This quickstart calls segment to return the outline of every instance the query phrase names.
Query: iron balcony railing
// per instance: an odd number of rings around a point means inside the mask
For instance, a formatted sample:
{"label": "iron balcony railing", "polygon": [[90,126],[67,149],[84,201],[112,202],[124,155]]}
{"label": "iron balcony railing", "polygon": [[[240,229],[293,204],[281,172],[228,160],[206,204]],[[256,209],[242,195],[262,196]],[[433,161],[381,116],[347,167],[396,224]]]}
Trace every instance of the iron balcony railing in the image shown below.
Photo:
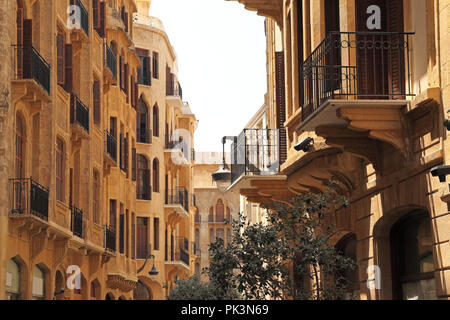
{"label": "iron balcony railing", "polygon": [[279,129],[245,129],[237,138],[231,147],[232,162],[231,167],[231,174],[232,182],[234,182],[244,175],[274,175],[278,174],[280,165],[279,158],[280,155],[279,150]]}
{"label": "iron balcony railing", "polygon": [[44,220],[48,221],[49,190],[31,178],[19,178],[15,179],[9,179],[11,188],[10,190],[11,206],[10,213],[19,215],[22,214],[32,214]]}
{"label": "iron balcony railing", "polygon": [[50,65],[46,61],[35,48],[31,45],[13,45],[14,49],[14,60],[15,80],[32,79],[36,81],[40,86],[44,88],[47,93],[50,93]]}
{"label": "iron balcony railing", "polygon": [[182,89],[182,88],[179,82],[178,81],[174,81],[168,80],[166,84],[166,94],[167,96],[171,96],[180,97],[182,101],[183,98]]}
{"label": "iron balcony railing", "polygon": [[81,29],[87,34],[85,35],[89,35],[89,16],[88,12],[82,2],[79,0],[73,1],[75,0],[71,0],[71,5],[77,5],[80,10],[80,23]]}
{"label": "iron balcony railing", "polygon": [[71,124],[75,124],[76,123],[80,125],[88,134],[89,132],[89,110],[76,95],[72,94],[71,95],[71,103],[70,114]]}
{"label": "iron balcony railing", "polygon": [[106,152],[109,157],[115,162],[117,163],[117,141],[115,137],[108,131],[105,131],[106,139],[105,138],[106,148]]}
{"label": "iron balcony railing", "polygon": [[107,251],[114,252],[116,251],[116,232],[114,228],[110,226],[105,226],[105,248]]}
{"label": "iron balcony railing", "polygon": [[83,238],[83,211],[75,206],[71,206],[71,230],[75,236],[79,236],[77,237]]}
{"label": "iron balcony railing", "polygon": [[140,143],[148,144],[152,144],[152,131],[151,129],[143,128],[137,128],[137,142]]}
{"label": "iron balcony railing", "polygon": [[410,39],[413,33],[391,32],[330,32],[327,36],[304,62],[301,67],[300,98],[303,120],[305,120],[327,100],[332,99],[404,99],[413,95],[412,91],[411,74]]}
{"label": "iron balcony railing", "polygon": [[181,140],[181,138],[177,141],[171,140],[170,135],[166,135],[165,144],[165,149],[170,150],[179,150],[183,153],[184,158],[190,161],[195,153],[194,149],[189,150],[187,143],[183,140]]}
{"label": "iron balcony railing", "polygon": [[173,189],[170,190],[166,189],[165,196],[165,204],[168,205],[180,205],[187,211],[185,212],[189,212],[189,199],[188,192],[184,187],[181,187]]}
{"label": "iron balcony railing", "polygon": [[105,66],[110,70],[112,74],[114,79],[118,78],[117,77],[117,59],[112,50],[105,42]]}

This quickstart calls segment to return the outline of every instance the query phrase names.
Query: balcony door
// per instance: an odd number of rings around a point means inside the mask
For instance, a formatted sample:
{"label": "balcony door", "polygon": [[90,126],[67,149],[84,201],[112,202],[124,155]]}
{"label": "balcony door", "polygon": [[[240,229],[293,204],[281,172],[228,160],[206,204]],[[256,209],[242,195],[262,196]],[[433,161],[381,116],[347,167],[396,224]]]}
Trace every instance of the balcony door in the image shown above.
{"label": "balcony door", "polygon": [[[360,32],[357,36],[357,61],[358,95],[364,99],[400,99],[405,91],[405,85],[404,81],[405,75],[405,60],[404,35],[399,33],[404,31],[403,16],[403,0],[357,0],[356,5],[357,31]],[[381,9],[378,16],[378,12],[374,11],[370,14],[367,13],[370,6],[376,6]],[[376,23],[378,19],[381,23],[381,29],[376,29]]]}

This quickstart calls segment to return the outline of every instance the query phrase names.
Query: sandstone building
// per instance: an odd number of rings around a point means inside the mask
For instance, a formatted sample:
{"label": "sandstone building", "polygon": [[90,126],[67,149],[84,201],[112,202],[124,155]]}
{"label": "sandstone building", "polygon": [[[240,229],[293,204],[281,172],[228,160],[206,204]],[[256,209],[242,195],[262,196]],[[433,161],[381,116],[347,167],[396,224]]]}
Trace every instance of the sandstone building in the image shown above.
{"label": "sandstone building", "polygon": [[184,277],[194,272],[193,227],[192,177],[193,173],[193,134],[198,124],[187,103],[183,102],[181,87],[177,79],[177,59],[161,21],[149,16],[150,0],[57,0],[6,0],[0,10],[1,46],[0,83],[0,293],[0,299],[164,299],[175,278]]}
{"label": "sandstone building", "polygon": [[[266,17],[268,91],[266,96],[267,114],[267,127],[254,132],[249,130],[232,150],[232,158],[241,159],[233,163],[231,192],[240,192],[250,202],[269,205],[276,201],[287,202],[297,193],[324,191],[330,179],[338,181],[337,191],[346,196],[350,203],[349,207],[336,210],[334,218],[340,232],[331,243],[358,262],[359,270],[352,274],[348,291],[363,299],[450,299],[450,194],[447,173],[449,162],[448,130],[443,124],[448,116],[447,111],[450,100],[450,30],[449,26],[450,0],[237,0],[248,9]],[[268,170],[275,163],[281,163],[279,170]]]}

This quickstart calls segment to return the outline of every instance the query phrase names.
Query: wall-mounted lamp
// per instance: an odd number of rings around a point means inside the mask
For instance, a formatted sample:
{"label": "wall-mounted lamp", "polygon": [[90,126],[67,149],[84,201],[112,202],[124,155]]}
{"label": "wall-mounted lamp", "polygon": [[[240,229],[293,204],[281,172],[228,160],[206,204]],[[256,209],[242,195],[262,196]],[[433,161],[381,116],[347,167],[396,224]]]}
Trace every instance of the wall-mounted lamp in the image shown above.
{"label": "wall-mounted lamp", "polygon": [[213,180],[215,181],[220,192],[223,193],[231,183],[231,171],[228,166],[226,162],[225,155],[225,145],[227,140],[231,140],[235,142],[236,141],[236,137],[232,137],[226,136],[222,138],[223,150],[223,161],[221,165],[218,170],[214,173],[212,175]]}
{"label": "wall-mounted lamp", "polygon": [[433,177],[439,177],[440,182],[446,182],[446,176],[450,174],[450,166],[448,165],[444,165],[446,166],[439,166],[433,167],[430,171]]}
{"label": "wall-mounted lamp", "polygon": [[295,144],[294,149],[297,151],[301,151],[308,152],[311,147],[314,143],[314,139],[309,137],[299,142],[296,146]]}
{"label": "wall-mounted lamp", "polygon": [[145,268],[147,261],[152,259],[153,257],[153,266],[151,270],[149,271],[149,275],[151,276],[155,276],[159,274],[159,273],[155,267],[155,255],[151,254],[149,254],[146,258],[146,259],[142,267],[137,270],[137,273],[140,273]]}

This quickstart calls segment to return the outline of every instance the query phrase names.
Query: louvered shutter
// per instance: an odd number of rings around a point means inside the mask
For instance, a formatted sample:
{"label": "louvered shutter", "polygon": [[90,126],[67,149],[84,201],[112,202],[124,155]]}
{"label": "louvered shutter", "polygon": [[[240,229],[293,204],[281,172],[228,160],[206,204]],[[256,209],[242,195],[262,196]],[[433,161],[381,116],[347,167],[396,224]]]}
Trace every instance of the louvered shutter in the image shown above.
{"label": "louvered shutter", "polygon": [[279,130],[279,158],[280,164],[284,163],[287,159],[286,132],[284,126],[286,120],[285,81],[284,56],[284,52],[275,52],[276,67],[276,97],[277,119],[277,127]]}
{"label": "louvered shutter", "polygon": [[120,167],[123,171],[124,167],[124,138],[123,133],[120,133]]}
{"label": "louvered shutter", "polygon": [[24,19],[23,22],[23,78],[28,79],[32,78],[32,20],[30,19]]}
{"label": "louvered shutter", "polygon": [[137,155],[136,148],[133,148],[132,151],[132,181],[136,181],[137,172],[136,167]]}
{"label": "louvered shutter", "polygon": [[128,63],[126,63],[124,69],[124,74],[125,72],[124,79],[125,83],[124,84],[124,91],[126,94],[126,101],[128,104],[129,100],[129,67]]}
{"label": "louvered shutter", "polygon": [[[393,59],[390,61],[389,83],[389,93],[395,95],[399,95],[405,92],[405,70],[404,39],[404,34],[392,35],[393,48],[397,48],[392,50],[392,55]],[[387,27],[389,32],[404,32],[403,11],[403,0],[390,0],[388,4],[387,16],[388,20]],[[395,96],[394,99],[403,99],[406,97],[399,96]]]}
{"label": "louvered shutter", "polygon": [[100,36],[104,38],[106,35],[106,22],[105,24],[106,16],[106,4],[105,2],[101,2],[100,5],[100,25],[98,30],[97,31],[99,32]]}
{"label": "louvered shutter", "polygon": [[[341,65],[341,51],[339,43],[341,42],[340,36],[337,34],[330,35],[331,32],[340,31],[339,12],[339,0],[328,0],[325,4],[325,27],[326,35],[330,41],[327,43],[327,47],[332,47],[325,51],[327,52],[325,59],[326,59],[326,66],[332,66]],[[331,92],[340,88],[341,70],[338,68],[327,68],[325,71],[325,80],[326,78],[325,87],[326,91]]]}
{"label": "louvered shutter", "polygon": [[99,0],[94,0],[92,1],[93,13],[93,26],[96,30],[100,28],[100,15]]}
{"label": "louvered shutter", "polygon": [[125,12],[124,15],[125,31],[128,32],[129,30],[129,23],[128,12]]}
{"label": "louvered shutter", "polygon": [[72,55],[72,45],[70,44],[66,44],[65,47],[65,83],[64,87],[67,92],[72,92],[73,75],[72,70],[73,66]]}
{"label": "louvered shutter", "polygon": [[64,71],[65,67],[64,62],[64,54],[65,56],[64,47],[64,36],[62,33],[58,32],[57,37],[57,82],[59,85],[64,86]]}
{"label": "louvered shutter", "polygon": [[98,124],[100,123],[101,111],[100,90],[100,83],[97,79],[93,84],[94,112],[94,121],[97,125]]}

